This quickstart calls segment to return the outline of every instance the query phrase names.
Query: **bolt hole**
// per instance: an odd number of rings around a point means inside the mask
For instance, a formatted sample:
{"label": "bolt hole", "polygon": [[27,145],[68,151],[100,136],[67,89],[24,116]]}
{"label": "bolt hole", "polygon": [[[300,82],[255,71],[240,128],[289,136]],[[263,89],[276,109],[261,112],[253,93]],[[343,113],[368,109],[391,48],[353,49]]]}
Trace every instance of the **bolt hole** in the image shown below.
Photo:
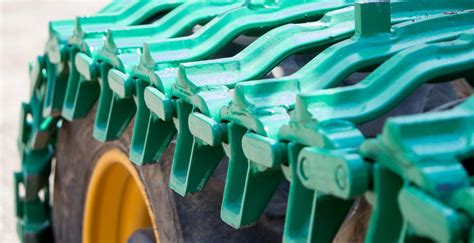
{"label": "bolt hole", "polygon": [[63,123],[63,120],[62,119],[60,120],[56,123],[56,126],[58,129],[62,127]]}
{"label": "bolt hole", "polygon": [[39,198],[41,202],[45,202],[46,198],[46,190],[47,189],[43,188],[38,192],[38,198]]}
{"label": "bolt hole", "polygon": [[29,114],[26,114],[26,122],[29,124],[33,123],[33,117],[31,113],[27,113]]}
{"label": "bolt hole", "polygon": [[48,74],[46,69],[42,69],[41,72],[42,77],[46,79],[48,75]]}
{"label": "bolt hole", "polygon": [[23,183],[19,183],[18,188],[18,195],[20,199],[21,200],[23,201],[25,199],[26,195],[26,191],[25,187]]}

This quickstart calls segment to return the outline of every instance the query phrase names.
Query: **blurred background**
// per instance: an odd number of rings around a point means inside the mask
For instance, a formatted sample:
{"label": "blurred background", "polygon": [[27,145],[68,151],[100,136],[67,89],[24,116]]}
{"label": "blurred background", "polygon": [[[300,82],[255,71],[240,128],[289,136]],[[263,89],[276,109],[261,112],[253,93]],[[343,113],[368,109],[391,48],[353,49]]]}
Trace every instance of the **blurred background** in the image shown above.
{"label": "blurred background", "polygon": [[48,21],[53,20],[71,18],[78,15],[87,15],[97,11],[109,1],[101,0],[27,0],[0,0],[0,23],[1,27],[0,40],[0,144],[0,243],[19,242],[16,233],[16,219],[14,215],[13,184],[13,172],[20,169],[20,165],[16,145],[16,141],[18,132],[20,103],[28,100],[29,81],[28,70],[28,63],[44,51],[44,47],[48,37]]}

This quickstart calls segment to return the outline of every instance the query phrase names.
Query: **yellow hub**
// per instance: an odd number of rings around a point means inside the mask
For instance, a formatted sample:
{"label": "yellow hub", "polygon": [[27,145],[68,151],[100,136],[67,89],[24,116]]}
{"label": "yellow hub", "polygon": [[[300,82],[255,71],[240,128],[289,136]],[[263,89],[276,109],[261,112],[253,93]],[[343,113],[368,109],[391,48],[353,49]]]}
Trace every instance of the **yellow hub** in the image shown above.
{"label": "yellow hub", "polygon": [[128,239],[137,229],[153,227],[155,238],[158,239],[158,233],[153,214],[143,185],[136,170],[124,153],[117,149],[112,149],[103,154],[98,161],[92,173],[88,188],[85,208],[84,212],[83,231],[83,242],[89,243],[104,242],[127,242]]}

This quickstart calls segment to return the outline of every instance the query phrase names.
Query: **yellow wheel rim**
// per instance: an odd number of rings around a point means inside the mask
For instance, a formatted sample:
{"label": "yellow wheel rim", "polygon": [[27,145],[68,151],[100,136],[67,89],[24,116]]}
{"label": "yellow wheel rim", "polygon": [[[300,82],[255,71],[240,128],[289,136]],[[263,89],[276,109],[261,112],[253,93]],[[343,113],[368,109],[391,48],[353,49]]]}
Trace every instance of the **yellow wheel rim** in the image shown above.
{"label": "yellow wheel rim", "polygon": [[128,239],[137,229],[153,227],[155,238],[158,239],[158,233],[153,214],[143,185],[136,170],[124,153],[117,149],[112,149],[103,154],[98,161],[91,176],[88,188],[84,213],[83,230],[83,242],[89,243],[104,242],[127,242]]}

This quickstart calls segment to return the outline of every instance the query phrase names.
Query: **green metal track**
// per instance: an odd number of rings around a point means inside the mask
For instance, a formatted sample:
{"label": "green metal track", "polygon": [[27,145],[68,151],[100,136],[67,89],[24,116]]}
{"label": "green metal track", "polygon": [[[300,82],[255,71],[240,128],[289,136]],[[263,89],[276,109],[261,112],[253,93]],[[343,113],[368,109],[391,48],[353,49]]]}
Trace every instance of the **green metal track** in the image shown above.
{"label": "green metal track", "polygon": [[[380,135],[365,138],[360,126],[382,118],[424,83],[441,83],[464,77],[472,87],[474,68],[474,2],[467,0],[433,0],[361,1],[295,0],[164,1],[114,1],[92,16],[50,22],[49,37],[44,53],[30,64],[30,102],[22,104],[18,145],[23,168],[14,175],[18,235],[23,242],[50,242],[52,234],[49,175],[62,119],[72,121],[83,118],[97,105],[92,137],[102,142],[119,139],[132,119],[135,119],[129,157],[138,166],[157,162],[176,135],[176,145],[168,187],[183,196],[201,191],[224,156],[229,158],[221,210],[222,221],[237,229],[251,226],[258,221],[280,184],[286,179],[290,184],[283,236],[283,242],[331,242],[339,231],[356,199],[364,197],[373,208],[365,238],[367,242],[474,242],[474,173],[472,163],[474,156],[474,96],[466,97],[459,105],[447,110],[388,118]],[[315,55],[312,59],[293,74],[282,77],[268,77],[269,71],[284,66],[283,60],[302,53]],[[369,72],[360,82],[348,86],[345,82],[351,75],[360,71]],[[243,44],[238,41],[238,36],[253,36],[254,41]],[[238,52],[230,50],[232,45],[241,46]]]}

